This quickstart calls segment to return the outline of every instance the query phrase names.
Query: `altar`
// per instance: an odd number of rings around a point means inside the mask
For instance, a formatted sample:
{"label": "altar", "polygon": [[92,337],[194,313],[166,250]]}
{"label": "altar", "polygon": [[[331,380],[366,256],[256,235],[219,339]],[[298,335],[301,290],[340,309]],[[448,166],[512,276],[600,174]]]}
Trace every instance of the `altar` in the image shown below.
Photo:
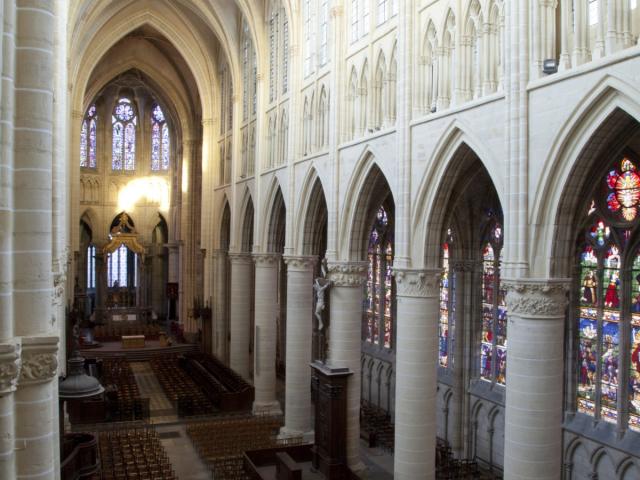
{"label": "altar", "polygon": [[145,335],[124,335],[121,337],[122,347],[123,349],[130,348],[145,348]]}

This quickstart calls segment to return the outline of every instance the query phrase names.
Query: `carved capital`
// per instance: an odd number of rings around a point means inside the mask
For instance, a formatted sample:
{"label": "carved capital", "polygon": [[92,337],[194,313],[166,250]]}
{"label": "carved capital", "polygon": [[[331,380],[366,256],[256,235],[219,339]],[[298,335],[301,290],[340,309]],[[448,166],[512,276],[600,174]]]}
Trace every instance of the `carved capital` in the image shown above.
{"label": "carved capital", "polygon": [[502,284],[507,292],[506,300],[509,314],[529,318],[555,318],[564,316],[568,301],[567,294],[570,284],[570,279],[503,279]]}
{"label": "carved capital", "polygon": [[415,269],[393,268],[393,274],[396,280],[397,294],[400,297],[407,297],[424,298],[437,297],[439,294],[439,288],[442,271],[441,269]]}
{"label": "carved capital", "polygon": [[56,376],[58,364],[57,356],[58,348],[58,337],[50,336],[52,337],[23,337],[22,342],[22,364],[19,383],[21,385],[25,385],[48,382]]}
{"label": "carved capital", "polygon": [[254,262],[252,255],[249,253],[229,253],[228,255],[229,259],[232,264],[241,265],[250,265]]}
{"label": "carved capital", "polygon": [[0,396],[15,391],[20,370],[20,345],[16,343],[4,343],[0,345]]}
{"label": "carved capital", "polygon": [[318,261],[318,256],[285,256],[284,260],[288,268],[289,269],[303,271],[308,271],[313,270]]}
{"label": "carved capital", "polygon": [[262,253],[258,254],[253,254],[253,260],[257,266],[267,267],[272,266],[276,266],[281,258],[281,254],[271,253]]}
{"label": "carved capital", "polygon": [[328,279],[331,280],[336,287],[359,287],[364,283],[367,266],[367,262],[346,262],[342,263],[329,263],[328,268]]}

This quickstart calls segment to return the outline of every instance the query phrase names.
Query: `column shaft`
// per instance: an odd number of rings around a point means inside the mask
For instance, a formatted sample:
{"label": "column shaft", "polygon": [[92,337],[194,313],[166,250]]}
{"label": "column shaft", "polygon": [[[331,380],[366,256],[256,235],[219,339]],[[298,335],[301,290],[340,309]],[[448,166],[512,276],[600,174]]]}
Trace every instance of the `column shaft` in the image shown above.
{"label": "column shaft", "polygon": [[230,305],[230,367],[247,380],[251,380],[250,376],[251,370],[249,349],[251,332],[251,308],[250,304],[252,281],[253,262],[250,254],[230,254],[231,274]]}
{"label": "column shaft", "polygon": [[255,266],[255,333],[254,376],[255,398],[253,409],[255,413],[282,414],[280,406],[276,397],[276,371],[275,367],[276,359],[277,326],[276,322],[278,285],[278,265],[280,261],[280,255],[274,254],[254,254]]}
{"label": "column shaft", "polygon": [[438,325],[439,303],[438,301],[440,270],[418,270],[394,269],[398,289],[397,302],[396,412],[395,425],[395,446],[394,479],[435,479],[435,470],[437,389]]}
{"label": "column shaft", "polygon": [[505,456],[504,469],[505,479],[559,479],[561,475],[562,453],[563,369],[558,367],[563,364],[564,327],[566,300],[566,289],[570,281],[526,280],[508,280],[504,282],[507,289],[507,303],[509,314],[509,343],[505,422]]}
{"label": "column shaft", "polygon": [[285,408],[285,420],[284,433],[291,433],[302,434],[312,430],[311,417],[311,399],[310,392],[311,370],[309,366],[312,352],[313,276],[314,268],[317,257],[311,256],[286,258],[288,278],[287,282],[286,369]]}
{"label": "column shaft", "polygon": [[359,262],[357,263],[338,263],[329,265],[329,279],[334,282],[330,292],[330,321],[328,361],[334,366],[347,367],[354,373],[349,378],[347,386],[347,405],[346,420],[347,424],[346,443],[346,453],[348,466],[355,471],[364,470],[364,465],[359,456],[360,424],[361,375],[361,332],[363,292],[362,286],[367,263]]}

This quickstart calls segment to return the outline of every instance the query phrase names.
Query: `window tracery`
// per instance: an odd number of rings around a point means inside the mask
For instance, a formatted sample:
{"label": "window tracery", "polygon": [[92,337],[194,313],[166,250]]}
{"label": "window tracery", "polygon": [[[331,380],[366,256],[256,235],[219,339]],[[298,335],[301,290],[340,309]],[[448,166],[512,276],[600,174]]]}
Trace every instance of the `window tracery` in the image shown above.
{"label": "window tracery", "polygon": [[624,156],[602,181],[599,191],[587,211],[586,224],[578,244],[578,260],[579,270],[577,303],[578,319],[576,408],[578,412],[640,431],[640,250],[635,242],[630,241],[637,231],[640,196],[640,178],[636,172],[637,163],[628,156]]}
{"label": "window tracery", "polygon": [[130,99],[124,97],[119,99],[114,109],[112,117],[112,170],[121,170],[130,171],[135,170],[136,142],[136,136],[137,116],[133,105]]}
{"label": "window tracery", "polygon": [[151,171],[166,171],[169,169],[170,157],[170,132],[163,111],[159,105],[155,104],[152,109],[151,114]]}
{"label": "window tracery", "polygon": [[503,239],[502,232],[502,226],[494,219],[489,230],[489,234],[482,248],[482,325],[480,352],[480,379],[504,385],[506,384],[507,352],[507,320],[506,293],[501,284],[501,268]]}
{"label": "window tracery", "polygon": [[383,205],[377,211],[375,221],[369,236],[368,249],[368,269],[366,286],[367,290],[365,316],[365,328],[364,337],[366,342],[387,349],[392,349],[393,325],[392,303],[393,295],[393,284],[392,271],[394,254],[393,231],[388,213]]}
{"label": "window tracery", "polygon": [[81,127],[80,152],[80,166],[87,168],[97,168],[96,158],[97,130],[97,113],[95,104],[92,104],[87,111]]}

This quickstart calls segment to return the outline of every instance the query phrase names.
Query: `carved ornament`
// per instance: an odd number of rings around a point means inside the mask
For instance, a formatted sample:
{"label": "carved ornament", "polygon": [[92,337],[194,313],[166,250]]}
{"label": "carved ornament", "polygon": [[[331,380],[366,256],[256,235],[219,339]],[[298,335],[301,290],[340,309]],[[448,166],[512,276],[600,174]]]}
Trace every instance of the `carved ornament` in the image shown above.
{"label": "carved ornament", "polygon": [[313,270],[318,261],[318,256],[285,256],[284,260],[289,269],[304,271],[308,271]]}
{"label": "carved ornament", "polygon": [[400,297],[431,298],[439,296],[440,281],[442,273],[441,269],[415,269],[393,268],[393,274],[396,280],[397,294]]}
{"label": "carved ornament", "polygon": [[57,372],[58,362],[57,356],[58,350],[58,337],[23,337],[22,362],[19,383],[21,385],[25,384],[42,383],[49,381],[56,376]]}
{"label": "carved ornament", "polygon": [[523,279],[519,280],[503,279],[502,285],[506,289],[507,293],[506,300],[509,313],[527,318],[544,317],[561,317],[565,315],[565,311],[568,303],[567,294],[571,280],[545,280]]}
{"label": "carved ornament", "polygon": [[334,286],[341,287],[358,287],[362,286],[365,280],[365,273],[367,269],[367,262],[347,262],[343,263],[328,263],[328,278],[332,281]]}
{"label": "carved ornament", "polygon": [[7,343],[5,344],[0,344],[0,397],[1,395],[15,391],[20,369],[20,345],[13,343]]}
{"label": "carved ornament", "polygon": [[[232,264],[240,264],[249,265],[253,264],[253,256],[249,253],[229,253],[228,255],[229,259]],[[224,255],[224,253],[219,253],[220,256]],[[216,255],[218,254],[214,254],[214,256]]]}
{"label": "carved ornament", "polygon": [[253,254],[253,260],[257,266],[264,266],[262,267],[271,266],[276,266],[281,258],[281,254],[271,253],[261,253],[259,254]]}

